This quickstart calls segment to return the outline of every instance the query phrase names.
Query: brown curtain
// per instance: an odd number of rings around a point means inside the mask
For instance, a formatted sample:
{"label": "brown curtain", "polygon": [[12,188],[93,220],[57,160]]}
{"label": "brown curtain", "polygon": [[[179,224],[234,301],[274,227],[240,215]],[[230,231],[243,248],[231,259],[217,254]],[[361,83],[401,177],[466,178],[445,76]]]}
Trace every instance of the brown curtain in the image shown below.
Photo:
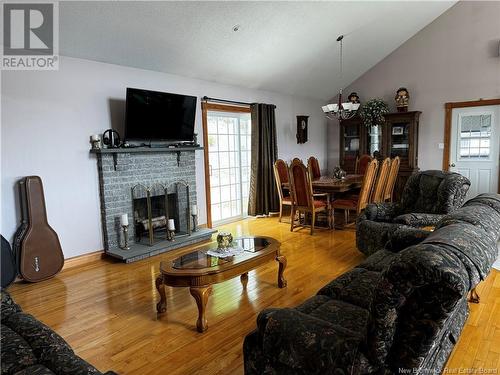
{"label": "brown curtain", "polygon": [[253,216],[260,215],[267,215],[271,212],[275,212],[279,211],[279,199],[276,185],[274,179],[273,165],[277,158],[277,140],[275,114],[275,105],[263,104],[260,103],[251,105],[252,140],[251,145],[251,173],[249,197],[248,210],[248,214]]}

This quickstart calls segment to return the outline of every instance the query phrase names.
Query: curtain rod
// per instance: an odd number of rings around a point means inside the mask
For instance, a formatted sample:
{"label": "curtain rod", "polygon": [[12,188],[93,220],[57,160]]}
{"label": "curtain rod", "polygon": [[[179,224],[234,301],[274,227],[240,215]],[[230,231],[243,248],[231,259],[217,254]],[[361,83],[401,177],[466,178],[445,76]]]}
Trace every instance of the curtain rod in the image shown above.
{"label": "curtain rod", "polygon": [[235,104],[240,105],[249,106],[253,104],[254,103],[250,103],[244,102],[236,101],[221,99],[213,98],[205,96],[201,98],[203,99],[202,100],[214,102],[225,103]]}

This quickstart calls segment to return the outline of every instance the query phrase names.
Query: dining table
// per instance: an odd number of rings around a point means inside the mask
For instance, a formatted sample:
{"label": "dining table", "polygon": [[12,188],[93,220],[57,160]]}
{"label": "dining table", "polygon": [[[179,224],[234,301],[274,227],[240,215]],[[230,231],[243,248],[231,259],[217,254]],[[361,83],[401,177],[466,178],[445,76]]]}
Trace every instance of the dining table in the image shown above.
{"label": "dining table", "polygon": [[316,179],[311,182],[314,192],[339,193],[343,193],[352,190],[359,189],[361,186],[363,178],[363,175],[355,174],[346,175],[346,177],[341,179],[333,177],[326,176],[322,176]]}
{"label": "dining table", "polygon": [[[328,193],[330,201],[333,201],[335,198],[335,194],[345,193],[351,191],[361,188],[362,183],[364,175],[356,174],[349,174],[342,178],[337,178],[330,176],[322,176],[318,178],[311,181],[312,188],[314,193]],[[283,183],[283,187],[288,190],[290,186],[289,183]],[[335,225],[335,227],[340,229],[344,226],[339,226]]]}
{"label": "dining table", "polygon": [[[333,193],[342,193],[360,188],[363,180],[363,175],[355,174],[346,175],[346,177],[341,179],[333,177],[327,176],[322,176],[318,178],[311,181],[311,184],[314,192],[318,192]],[[289,182],[283,183],[283,187],[289,191]]]}

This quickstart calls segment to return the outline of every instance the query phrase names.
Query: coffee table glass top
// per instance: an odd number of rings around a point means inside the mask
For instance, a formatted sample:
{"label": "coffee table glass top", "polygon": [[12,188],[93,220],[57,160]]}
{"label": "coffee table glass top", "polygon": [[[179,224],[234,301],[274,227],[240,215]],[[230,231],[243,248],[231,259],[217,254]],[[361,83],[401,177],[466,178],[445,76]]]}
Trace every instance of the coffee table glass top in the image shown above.
{"label": "coffee table glass top", "polygon": [[208,255],[207,254],[207,250],[213,250],[217,248],[217,244],[215,243],[209,245],[196,251],[181,256],[173,260],[172,265],[174,269],[200,269],[218,266],[228,263],[234,262],[238,260],[245,260],[255,255],[269,246],[270,242],[266,238],[254,237],[243,237],[233,240],[234,244],[243,248],[244,252],[233,257],[225,258],[220,258]]}

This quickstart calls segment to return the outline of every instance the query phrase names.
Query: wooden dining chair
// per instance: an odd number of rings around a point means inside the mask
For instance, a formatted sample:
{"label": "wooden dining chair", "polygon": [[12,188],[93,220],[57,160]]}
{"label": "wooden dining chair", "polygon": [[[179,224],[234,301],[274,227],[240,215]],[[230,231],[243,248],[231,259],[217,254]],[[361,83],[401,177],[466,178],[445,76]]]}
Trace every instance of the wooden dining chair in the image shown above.
{"label": "wooden dining chair", "polygon": [[311,235],[313,235],[315,227],[316,213],[326,211],[328,218],[328,225],[330,229],[332,221],[329,193],[313,194],[311,179],[309,172],[305,165],[299,160],[294,160],[291,164],[289,170],[289,178],[291,190],[292,205],[290,218],[291,224],[291,231],[293,231],[295,226],[295,220],[296,212],[311,213]]}
{"label": "wooden dining chair", "polygon": [[386,187],[391,166],[391,160],[388,156],[388,158],[384,159],[379,168],[379,170],[373,190],[370,202],[368,203],[381,203],[384,199],[384,194]]}
{"label": "wooden dining chair", "polygon": [[393,200],[393,194],[400,166],[400,160],[399,156],[396,156],[391,162],[391,166],[388,177],[383,196],[383,201],[387,201],[392,202]]}
{"label": "wooden dining chair", "polygon": [[308,169],[313,180],[319,179],[321,177],[321,173],[319,163],[317,158],[313,156],[310,156],[308,160],[307,165]]}
{"label": "wooden dining chair", "polygon": [[342,198],[334,200],[331,204],[332,211],[332,217],[334,217],[334,209],[343,209],[345,213],[346,223],[348,219],[348,215],[349,211],[355,211],[357,216],[362,211],[366,208],[367,204],[370,203],[370,198],[373,186],[375,182],[377,173],[378,165],[377,159],[374,159],[368,163],[363,179],[359,194],[359,195],[354,197],[348,198]]}
{"label": "wooden dining chair", "polygon": [[289,183],[288,168],[286,162],[279,158],[274,164],[274,174],[278,192],[279,196],[279,203],[280,207],[279,216],[279,222],[283,221],[282,220],[283,208],[285,206],[290,206],[291,208],[292,203],[289,191],[285,192],[283,188],[283,184]]}
{"label": "wooden dining chair", "polygon": [[355,170],[355,174],[364,175],[369,162],[373,159],[372,158],[371,156],[367,154],[363,154],[359,159],[357,159]]}

